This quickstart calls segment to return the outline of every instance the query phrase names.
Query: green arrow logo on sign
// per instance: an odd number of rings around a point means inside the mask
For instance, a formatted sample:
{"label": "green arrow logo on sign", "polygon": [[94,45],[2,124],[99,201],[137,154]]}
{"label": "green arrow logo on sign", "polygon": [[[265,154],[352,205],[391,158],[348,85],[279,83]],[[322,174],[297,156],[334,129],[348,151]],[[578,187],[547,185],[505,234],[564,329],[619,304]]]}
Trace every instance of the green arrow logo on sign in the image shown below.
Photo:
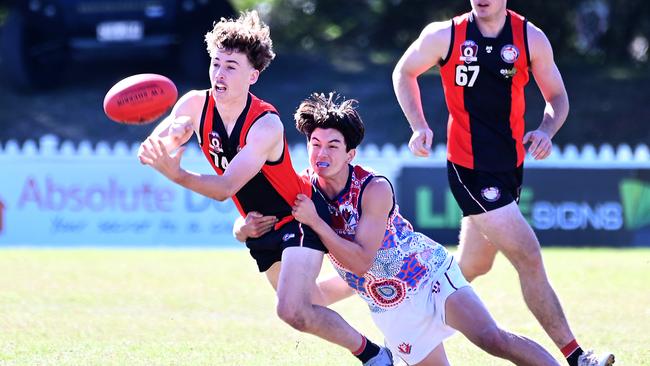
{"label": "green arrow logo on sign", "polygon": [[619,189],[620,194],[624,210],[625,220],[625,225],[627,229],[638,229],[647,225],[650,225],[650,184],[641,180],[633,179],[626,179],[621,182]]}

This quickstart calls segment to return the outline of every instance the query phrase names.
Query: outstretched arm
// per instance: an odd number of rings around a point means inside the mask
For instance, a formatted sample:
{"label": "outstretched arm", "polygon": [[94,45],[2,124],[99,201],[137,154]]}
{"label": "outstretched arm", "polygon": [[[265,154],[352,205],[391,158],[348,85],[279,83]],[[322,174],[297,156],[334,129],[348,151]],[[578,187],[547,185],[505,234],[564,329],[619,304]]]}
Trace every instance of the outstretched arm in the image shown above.
{"label": "outstretched arm", "polygon": [[[170,114],[158,124],[149,137],[160,139],[168,151],[173,151],[188,141],[194,131],[198,131],[202,106],[205,100],[205,91],[192,90],[181,97],[174,106]],[[142,162],[142,156],[146,144],[151,144],[146,140],[141,145],[138,154],[138,158]],[[149,148],[153,147],[149,145]]]}
{"label": "outstretched arm", "polygon": [[341,237],[324,221],[317,214],[313,203],[306,195],[298,195],[293,212],[294,217],[299,221],[311,227],[318,235],[332,255],[344,266],[351,271],[360,276],[366,273],[373,263],[378,250],[382,244],[386,228],[388,216],[393,206],[393,192],[388,181],[382,178],[374,178],[365,189],[361,204],[363,213],[358,224],[354,242]]}
{"label": "outstretched arm", "polygon": [[264,164],[269,158],[283,143],[283,126],[278,116],[274,114],[267,114],[254,124],[249,131],[246,144],[230,163],[221,176],[200,174],[188,171],[180,167],[180,162],[184,149],[180,148],[174,157],[170,155],[160,138],[149,137],[151,148],[145,147],[143,155],[144,163],[153,167],[169,179],[178,184],[193,191],[217,200],[222,201],[234,195],[251,179],[259,172]]}
{"label": "outstretched arm", "polygon": [[552,150],[552,144],[551,140],[564,123],[569,111],[569,103],[567,93],[560,73],[554,61],[552,47],[546,36],[540,29],[529,23],[528,27],[531,67],[533,75],[546,103],[542,121],[537,129],[529,132],[524,136],[523,143],[531,143],[528,152],[536,159],[543,159],[549,156]]}
{"label": "outstretched arm", "polygon": [[419,37],[406,51],[397,64],[392,75],[394,90],[400,105],[410,125],[413,132],[409,145],[412,152],[417,156],[428,156],[432,144],[433,134],[427,122],[423,111],[420,90],[417,79],[422,74],[440,62],[447,55],[451,36],[451,22],[435,22],[425,27]]}

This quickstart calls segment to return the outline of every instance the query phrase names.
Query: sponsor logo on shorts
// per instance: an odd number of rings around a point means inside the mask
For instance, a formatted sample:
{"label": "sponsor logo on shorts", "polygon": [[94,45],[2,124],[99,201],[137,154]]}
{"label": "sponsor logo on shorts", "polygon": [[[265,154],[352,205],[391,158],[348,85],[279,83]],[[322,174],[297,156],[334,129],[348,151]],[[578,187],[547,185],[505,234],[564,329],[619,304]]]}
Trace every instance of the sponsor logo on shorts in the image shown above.
{"label": "sponsor logo on shorts", "polygon": [[481,193],[483,199],[489,202],[493,202],[497,201],[500,197],[500,190],[496,187],[487,187],[483,189],[482,188]]}
{"label": "sponsor logo on shorts", "polygon": [[398,347],[399,352],[403,354],[407,354],[407,355],[411,353],[412,345],[408,343],[404,342],[402,342]]}
{"label": "sponsor logo on shorts", "polygon": [[432,292],[436,294],[440,292],[441,290],[441,286],[439,281],[436,281],[434,285],[433,284]]}
{"label": "sponsor logo on shorts", "polygon": [[293,233],[288,233],[286,234],[282,237],[282,241],[285,242],[286,242],[291,239],[295,237],[295,234]]}

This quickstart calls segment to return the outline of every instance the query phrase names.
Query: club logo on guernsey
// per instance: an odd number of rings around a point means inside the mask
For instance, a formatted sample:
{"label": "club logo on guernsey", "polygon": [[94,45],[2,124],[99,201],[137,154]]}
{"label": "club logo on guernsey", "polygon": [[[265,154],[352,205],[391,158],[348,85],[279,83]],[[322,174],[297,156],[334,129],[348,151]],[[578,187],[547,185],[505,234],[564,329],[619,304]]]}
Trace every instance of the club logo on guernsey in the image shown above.
{"label": "club logo on guernsey", "polygon": [[352,235],[356,232],[357,222],[358,217],[353,206],[350,202],[346,202],[339,207],[340,212],[339,212],[344,222],[344,229],[343,233],[345,234]]}
{"label": "club logo on guernsey", "polygon": [[510,44],[503,46],[500,53],[502,60],[507,63],[511,63],[511,64],[516,62],[519,56],[519,51],[517,47],[511,44]]}
{"label": "club logo on guernsey", "polygon": [[211,154],[216,155],[224,152],[222,145],[222,141],[220,135],[215,131],[211,131],[209,134],[209,147]]}
{"label": "club logo on guernsey", "polygon": [[223,150],[222,140],[219,134],[215,131],[211,131],[209,134],[209,152],[213,159],[215,166],[225,171],[229,163],[227,158],[224,154],[224,148]]}
{"label": "club logo on guernsey", "polygon": [[407,354],[407,355],[411,353],[412,345],[408,343],[404,342],[398,346],[398,348],[399,352],[403,354]]}
{"label": "club logo on guernsey", "polygon": [[493,202],[497,201],[500,197],[500,190],[496,187],[488,187],[481,190],[481,194],[484,199],[489,202]]}
{"label": "club logo on guernsey", "polygon": [[470,40],[466,40],[460,45],[460,49],[461,53],[460,60],[468,64],[472,62],[477,62],[478,45],[474,41]]}

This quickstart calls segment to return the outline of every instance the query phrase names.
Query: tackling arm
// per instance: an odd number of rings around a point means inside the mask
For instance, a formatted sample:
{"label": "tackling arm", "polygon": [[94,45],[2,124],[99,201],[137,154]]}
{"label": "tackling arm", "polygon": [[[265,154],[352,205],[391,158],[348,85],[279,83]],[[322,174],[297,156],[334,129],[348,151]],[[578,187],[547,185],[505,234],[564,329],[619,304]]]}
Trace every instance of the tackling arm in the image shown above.
{"label": "tackling arm", "polygon": [[[310,199],[303,195],[299,195],[294,211],[294,215],[298,220],[311,227],[318,235],[333,256],[344,266],[351,271],[360,276],[366,273],[371,266],[384,238],[388,216],[393,206],[393,193],[389,183],[384,178],[374,178],[365,189],[361,205],[363,213],[358,224],[354,242],[341,237],[324,221],[318,216]],[[309,204],[310,210],[306,210],[305,202]]]}

